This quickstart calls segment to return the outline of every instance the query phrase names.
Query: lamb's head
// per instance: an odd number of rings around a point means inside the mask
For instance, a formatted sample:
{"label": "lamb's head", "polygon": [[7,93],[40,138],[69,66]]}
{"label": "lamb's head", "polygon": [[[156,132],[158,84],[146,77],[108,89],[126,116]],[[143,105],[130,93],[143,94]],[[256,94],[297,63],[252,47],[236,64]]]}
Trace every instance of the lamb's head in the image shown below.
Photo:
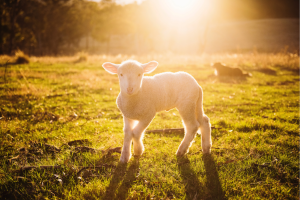
{"label": "lamb's head", "polygon": [[219,68],[225,65],[221,64],[223,63],[217,62],[213,64],[212,63],[212,68],[218,69]]}
{"label": "lamb's head", "polygon": [[212,68],[216,69],[215,70],[214,74],[215,74],[217,77],[219,73],[217,72],[222,69],[223,66],[226,66],[222,64],[223,63],[217,62],[213,64],[212,63]]}
{"label": "lamb's head", "polygon": [[102,66],[106,71],[112,74],[118,74],[119,81],[120,85],[121,93],[125,95],[129,95],[129,96],[137,94],[140,89],[142,85],[143,74],[150,73],[155,70],[158,65],[158,62],[154,61],[144,64],[142,64],[136,61],[129,60],[124,62],[120,64],[116,64],[108,62],[104,63]]}

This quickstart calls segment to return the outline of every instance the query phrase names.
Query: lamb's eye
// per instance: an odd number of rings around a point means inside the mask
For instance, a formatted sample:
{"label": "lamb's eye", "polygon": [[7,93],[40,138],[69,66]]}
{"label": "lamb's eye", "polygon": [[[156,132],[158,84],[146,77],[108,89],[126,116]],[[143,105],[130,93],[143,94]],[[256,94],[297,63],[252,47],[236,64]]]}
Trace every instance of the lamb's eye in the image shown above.
{"label": "lamb's eye", "polygon": [[138,74],[139,77],[141,74]]}
{"label": "lamb's eye", "polygon": [[120,76],[123,76],[123,74],[120,74]]}

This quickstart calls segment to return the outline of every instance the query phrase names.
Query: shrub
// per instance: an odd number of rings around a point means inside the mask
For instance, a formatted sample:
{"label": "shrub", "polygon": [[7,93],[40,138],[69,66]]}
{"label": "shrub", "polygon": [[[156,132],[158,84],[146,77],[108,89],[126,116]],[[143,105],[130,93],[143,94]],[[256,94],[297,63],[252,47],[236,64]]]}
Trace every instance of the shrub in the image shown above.
{"label": "shrub", "polygon": [[15,53],[16,60],[15,63],[18,64],[28,64],[30,62],[29,57],[20,50],[17,50]]}
{"label": "shrub", "polygon": [[77,54],[78,58],[76,61],[77,62],[82,62],[87,61],[88,57],[88,54],[85,52],[80,52]]}

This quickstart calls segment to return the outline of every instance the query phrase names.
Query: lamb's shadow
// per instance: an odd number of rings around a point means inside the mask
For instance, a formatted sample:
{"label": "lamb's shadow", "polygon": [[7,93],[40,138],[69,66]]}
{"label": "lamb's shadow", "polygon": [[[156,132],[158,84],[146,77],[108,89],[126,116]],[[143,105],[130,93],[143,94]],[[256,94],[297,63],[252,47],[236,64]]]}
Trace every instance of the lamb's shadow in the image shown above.
{"label": "lamb's shadow", "polygon": [[238,84],[243,83],[247,81],[247,77],[239,76],[234,77],[236,76],[217,76],[217,80],[220,82],[225,83]]}
{"label": "lamb's shadow", "polygon": [[[129,164],[125,164],[119,163],[115,170],[112,178],[109,185],[106,189],[106,192],[103,199],[108,200],[116,199],[121,200],[126,199],[128,196],[128,191],[131,187],[133,183],[136,178],[136,174],[138,173],[139,169],[139,157],[134,157],[133,161],[131,163],[127,171],[127,165]],[[120,187],[118,187],[121,181],[122,183]]]}
{"label": "lamb's shadow", "polygon": [[186,199],[210,199],[215,200],[222,199],[226,199],[223,192],[216,167],[213,157],[210,155],[203,155],[203,159],[205,168],[206,179],[205,185],[202,184],[204,183],[200,183],[197,177],[197,174],[192,170],[189,159],[186,157],[179,157],[177,161],[177,164],[186,189]]}
{"label": "lamb's shadow", "polygon": [[189,159],[185,156],[183,157],[178,157],[177,160],[177,164],[180,174],[181,177],[185,186],[186,195],[186,199],[203,199],[204,187],[204,185],[200,183],[194,171],[192,170]]}
{"label": "lamb's shadow", "polygon": [[207,78],[200,80],[203,81],[209,81],[214,83],[217,82],[223,83],[236,84],[240,84],[246,82],[249,77],[245,76],[217,76],[213,74],[210,75],[206,77]]}
{"label": "lamb's shadow", "polygon": [[209,191],[212,200],[213,199],[226,199],[223,191],[221,185],[215,162],[212,155],[210,154],[204,154],[203,157],[204,164],[205,168],[207,181],[206,182],[206,187]]}
{"label": "lamb's shadow", "polygon": [[274,70],[269,68],[264,67],[266,68],[261,68],[253,70],[255,71],[269,75],[276,76],[277,74],[278,73]]}

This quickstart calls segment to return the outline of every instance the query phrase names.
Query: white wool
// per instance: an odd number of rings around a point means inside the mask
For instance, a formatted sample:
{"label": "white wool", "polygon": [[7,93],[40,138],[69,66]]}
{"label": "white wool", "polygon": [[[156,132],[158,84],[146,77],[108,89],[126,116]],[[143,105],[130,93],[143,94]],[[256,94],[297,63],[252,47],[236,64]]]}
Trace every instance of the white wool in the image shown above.
{"label": "white wool", "polygon": [[177,106],[181,103],[189,101],[192,99],[197,100],[200,94],[202,99],[202,90],[193,77],[187,73],[183,72],[172,73],[170,72],[164,72],[166,73],[161,73],[154,76],[147,76],[143,78],[142,82],[142,86],[139,92],[135,95],[131,97],[125,96],[120,93],[117,99],[117,104],[124,116],[138,121],[141,117],[149,112],[158,112],[164,110],[169,110]]}
{"label": "white wool", "polygon": [[198,84],[196,80],[189,74],[185,72],[179,72],[175,73],[167,72],[158,74],[154,76],[143,76],[143,74],[151,72],[157,67],[158,63],[154,61],[145,64],[141,64],[136,61],[126,61],[119,65],[111,63],[104,63],[103,66],[109,73],[118,74],[120,82],[121,91],[117,99],[117,105],[123,114],[124,122],[124,144],[120,160],[122,162],[128,162],[131,155],[131,141],[133,141],[134,151],[135,155],[142,155],[144,148],[142,141],[144,131],[151,122],[157,112],[165,110],[169,110],[176,107],[179,111],[184,123],[185,129],[185,136],[177,151],[178,156],[184,155],[188,150],[196,134],[197,130],[200,130],[202,134],[202,148],[204,153],[210,153],[211,143],[211,129],[208,116],[204,115],[202,106],[203,96],[202,88]]}

